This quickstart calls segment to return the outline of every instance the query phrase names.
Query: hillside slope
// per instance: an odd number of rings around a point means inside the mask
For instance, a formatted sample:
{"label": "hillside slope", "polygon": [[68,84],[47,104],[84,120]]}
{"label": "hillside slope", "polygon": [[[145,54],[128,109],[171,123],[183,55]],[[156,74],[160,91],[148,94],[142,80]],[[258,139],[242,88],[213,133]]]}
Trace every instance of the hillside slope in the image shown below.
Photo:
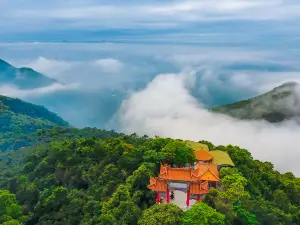
{"label": "hillside slope", "polygon": [[236,118],[243,119],[256,119],[254,120],[262,119],[266,120],[270,122],[280,122],[286,120],[293,119],[300,120],[300,84],[293,82],[289,82],[277,87],[270,91],[266,93],[250,99],[241,101],[226,105],[219,106],[212,109],[213,112],[215,112],[229,115]]}
{"label": "hillside slope", "polygon": [[26,140],[29,136],[25,136],[32,133],[39,129],[46,128],[51,128],[55,126],[69,126],[69,124],[61,118],[55,114],[49,111],[44,107],[32,104],[16,99],[3,96],[0,96],[0,150],[4,151],[8,149],[16,149],[23,146],[27,146]]}
{"label": "hillside slope", "polygon": [[21,89],[29,89],[43,87],[50,85],[58,81],[55,81],[57,80],[45,76],[42,74],[37,72],[30,68],[22,67],[24,68],[17,68],[8,63],[3,60],[0,59],[0,84],[9,85],[13,85]]}
{"label": "hillside slope", "polygon": [[[40,138],[53,141],[45,145],[41,144],[30,151],[25,148],[11,153],[12,157],[7,160],[0,161],[0,195],[5,202],[11,202],[14,198],[20,207],[15,207],[19,212],[8,210],[12,204],[4,204],[4,216],[0,216],[0,224],[52,224],[59,225],[88,224],[92,225],[97,224],[113,225],[118,224],[129,225],[151,225],[155,224],[168,225],[215,224],[221,225],[246,224],[278,225],[283,224],[295,225],[300,224],[300,180],[291,173],[282,174],[275,170],[271,162],[262,162],[255,160],[247,150],[230,145],[226,146],[215,146],[211,143],[203,141],[215,152],[228,154],[234,163],[235,168],[222,168],[220,172],[220,188],[211,188],[210,193],[201,197],[201,202],[184,211],[173,204],[155,204],[155,193],[148,189],[149,179],[158,175],[161,162],[169,161],[174,152],[175,157],[186,158],[191,152],[190,148],[183,152],[175,150],[184,147],[184,141],[167,138],[150,138],[146,136],[126,135],[94,129],[59,129],[39,133]],[[76,136],[89,136],[93,138],[76,138]],[[212,223],[203,223],[203,221],[216,221]],[[19,223],[8,222],[13,219]],[[63,137],[58,141],[57,137]],[[23,152],[25,157],[20,156]]]}

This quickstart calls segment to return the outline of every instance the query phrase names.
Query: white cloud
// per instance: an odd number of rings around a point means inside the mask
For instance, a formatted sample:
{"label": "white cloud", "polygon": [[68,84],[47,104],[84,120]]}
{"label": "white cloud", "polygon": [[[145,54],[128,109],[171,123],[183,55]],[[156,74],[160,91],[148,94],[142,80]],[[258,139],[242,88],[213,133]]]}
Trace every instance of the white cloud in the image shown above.
{"label": "white cloud", "polygon": [[[37,49],[38,53],[49,52],[49,49],[61,50],[60,60],[55,59],[56,53],[51,56],[27,57],[34,58],[30,60],[14,61],[13,65],[28,66],[46,75],[54,78],[63,83],[81,83],[81,91],[98,91],[104,88],[127,91],[139,82],[138,88],[154,77],[154,75],[163,71],[171,72],[178,71],[186,67],[198,68],[196,77],[198,82],[195,88],[200,95],[198,97],[203,100],[205,104],[220,104],[216,100],[218,94],[218,90],[222,90],[222,94],[229,94],[235,91],[241,92],[243,96],[237,96],[228,100],[236,100],[245,97],[251,97],[248,95],[258,94],[269,90],[285,81],[299,80],[299,73],[295,72],[274,72],[263,71],[263,66],[274,65],[280,66],[289,63],[290,59],[285,57],[286,53],[282,53],[278,59],[278,52],[255,50],[241,48],[217,47],[217,48],[197,46],[174,46],[152,45],[150,49],[148,45],[108,44],[41,44],[35,45],[31,44],[27,44],[25,49]],[[67,55],[83,55],[88,58],[80,61],[69,60],[68,57],[63,57],[64,52]],[[245,65],[245,71],[234,69],[235,70],[227,69],[226,66],[237,65]],[[260,65],[258,70],[251,70],[247,71],[247,65]],[[25,48],[17,44],[13,46],[18,49],[18,52],[12,51],[16,55]],[[287,65],[294,68],[294,65],[299,65],[296,55],[292,64]],[[147,48],[147,52],[142,50]],[[118,54],[118,58],[114,57]]]}
{"label": "white cloud", "polygon": [[[293,1],[269,0],[271,1],[251,0],[204,0],[200,1],[194,0],[189,0],[178,3],[165,5],[164,7],[154,7],[154,9],[161,9],[157,12],[167,12],[172,15],[177,17],[177,20],[186,21],[211,21],[234,20],[273,20],[293,18],[297,18],[300,16],[297,10],[299,10],[300,4]],[[268,13],[265,11],[268,10]]]}
{"label": "white cloud", "polygon": [[165,137],[169,137],[187,139],[196,141],[203,140],[208,140],[217,145],[222,145],[233,144],[247,149],[252,153],[254,157],[261,160],[270,161],[282,172],[291,171],[300,176],[300,171],[298,161],[300,154],[298,147],[298,143],[300,127],[292,123],[285,123],[277,125],[259,121],[253,122],[236,120],[227,116],[210,113],[199,104],[195,98],[190,95],[187,83],[187,77],[195,76],[195,71],[190,71],[179,74],[162,74],[158,76],[143,90],[132,94],[122,105],[117,115],[122,123],[123,131],[128,132],[136,132],[140,134],[157,135]]}
{"label": "white cloud", "polygon": [[124,68],[124,64],[120,61],[116,59],[112,58],[103,58],[94,60],[86,61],[70,61],[50,59],[40,56],[38,58],[30,61],[26,63],[17,63],[18,65],[28,67],[49,76],[53,78],[57,78],[59,79],[69,77],[73,77],[75,71],[80,71],[88,69],[94,71],[92,72],[98,71],[99,74],[104,73],[109,73],[107,74],[116,73],[120,73]]}
{"label": "white cloud", "polygon": [[79,88],[79,84],[75,83],[70,84],[66,85],[58,83],[55,83],[48,86],[44,87],[27,90],[19,89],[17,87],[10,85],[4,85],[0,86],[0,94],[3,95],[11,97],[19,98],[23,98],[40,96],[56,92],[62,91],[75,90]]}
{"label": "white cloud", "polygon": [[234,12],[242,10],[265,6],[270,5],[275,5],[277,1],[272,1],[266,2],[260,1],[236,0],[220,0],[216,1],[212,0],[204,0],[200,1],[193,0],[183,1],[172,4],[168,4],[161,6],[157,6],[149,7],[151,12],[159,13],[174,14],[186,12],[194,13],[198,11],[205,13],[209,13],[207,12],[214,13],[214,12],[225,13]]}
{"label": "white cloud", "polygon": [[201,48],[197,48],[199,52],[189,53],[179,53],[172,55],[165,56],[165,57],[161,56],[159,57],[163,60],[179,64],[179,65],[184,66],[190,65],[195,66],[212,65],[216,66],[217,65],[221,65],[230,64],[234,62],[236,63],[247,62],[261,62],[266,61],[267,58],[273,56],[271,52],[263,51],[257,51],[241,49],[223,48],[214,48],[205,47]]}
{"label": "white cloud", "polygon": [[[254,74],[257,76],[252,76],[252,80],[251,78],[251,74],[248,74],[248,87],[252,87],[252,89],[259,93],[263,93],[268,91],[275,87],[276,87],[284,83],[293,81],[299,83],[300,83],[300,72],[296,71],[292,71],[294,72],[261,72]],[[232,78],[239,75],[233,74]]]}
{"label": "white cloud", "polygon": [[120,73],[123,68],[123,64],[119,61],[115,59],[111,58],[106,58],[104,59],[99,59],[94,62],[96,66],[98,66],[103,72],[108,73]]}
{"label": "white cloud", "polygon": [[25,62],[16,62],[12,63],[13,65],[24,66],[32,68],[37,71],[45,75],[55,79],[62,83],[81,83],[81,91],[92,91],[99,90],[103,88],[120,88],[121,83],[128,82],[128,78],[124,77],[124,73],[128,74],[131,68],[130,65],[126,65],[119,60],[112,58],[103,58],[90,60],[80,61],[56,60],[51,58],[47,58],[40,56],[38,58]]}
{"label": "white cloud", "polygon": [[74,66],[74,62],[61,61],[52,59],[48,59],[44,57],[41,56],[37,58],[37,59],[30,62],[23,66],[31,68],[37,71],[53,78],[58,78],[61,74],[66,72]]}
{"label": "white cloud", "polygon": [[270,0],[266,1],[256,0],[189,0],[161,2],[145,1],[140,2],[132,1],[121,2],[83,1],[72,1],[72,3],[55,0],[50,3],[45,2],[38,4],[32,0],[23,5],[20,3],[17,8],[16,5],[7,3],[2,5],[3,12],[0,16],[5,23],[0,23],[0,27],[11,30],[11,26],[7,26],[7,21],[13,23],[22,22],[23,20],[30,21],[30,26],[26,26],[26,29],[44,30],[45,24],[61,29],[68,28],[81,28],[85,29],[98,28],[128,28],[139,27],[143,28],[150,27],[155,27],[160,28],[181,26],[184,23],[210,21],[239,20],[271,20],[296,19],[300,17],[299,11],[300,7],[300,3],[292,0],[283,1],[279,0]]}
{"label": "white cloud", "polygon": [[[102,113],[112,114],[117,110],[120,99],[124,98],[125,94],[141,88],[152,79],[155,75],[163,72],[168,73],[177,72],[186,67],[198,68],[196,76],[196,84],[191,93],[208,106],[226,103],[250,97],[269,90],[286,81],[299,80],[299,52],[282,49],[278,50],[269,49],[257,50],[251,48],[214,47],[206,47],[195,45],[114,44],[52,43],[26,44],[22,43],[0,45],[1,58],[10,61],[13,65],[24,66],[30,66],[46,75],[56,78],[60,82],[67,84],[72,83],[80,83],[79,95],[86,94],[85,101],[90,101],[86,109],[91,118],[100,118]],[[80,126],[87,125],[103,127],[103,125],[87,118],[84,114],[80,113],[76,108],[83,102],[76,97],[72,100],[80,102],[77,106],[69,104],[64,108],[66,98],[57,98],[49,100],[49,95],[42,95],[38,102],[38,91],[35,95],[24,99],[33,102],[44,105],[70,121],[76,121],[80,119]],[[114,63],[118,69],[119,62],[122,66],[121,71],[115,74],[105,72],[100,67],[106,63],[108,71]],[[100,101],[99,98],[104,95],[103,92],[110,93],[109,90],[124,93],[111,98],[105,97],[108,101]],[[6,93],[22,98],[23,91],[6,88]],[[276,70],[267,71],[263,69],[271,66],[278,66],[280,73]],[[240,66],[228,70],[227,66],[242,65],[245,71],[239,70]],[[94,110],[87,110],[97,104],[102,106]],[[115,108],[108,109],[113,103]],[[71,115],[79,115],[74,117],[70,120]],[[101,66],[95,64],[98,60]],[[281,65],[287,65],[282,70]],[[253,66],[259,66],[252,71]],[[75,126],[79,123],[72,122]],[[195,82],[191,78],[190,83]]]}

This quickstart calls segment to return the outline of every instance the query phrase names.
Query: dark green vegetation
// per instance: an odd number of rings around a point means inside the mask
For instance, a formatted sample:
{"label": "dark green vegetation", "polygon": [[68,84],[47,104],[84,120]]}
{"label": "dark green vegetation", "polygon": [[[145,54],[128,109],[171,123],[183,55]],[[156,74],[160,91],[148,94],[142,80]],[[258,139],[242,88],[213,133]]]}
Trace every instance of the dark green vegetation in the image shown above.
{"label": "dark green vegetation", "polygon": [[42,74],[37,72],[30,68],[22,67],[24,68],[16,68],[11,65],[8,63],[0,59],[0,84],[13,85],[19,88],[20,89],[29,89],[42,87],[50,85],[56,82],[56,80],[47,77]]}
{"label": "dark green vegetation", "polygon": [[[38,132],[39,144],[33,148],[23,149],[13,152],[6,152],[6,160],[1,161],[0,178],[0,197],[6,202],[12,202],[13,209],[5,205],[5,210],[0,212],[0,224],[20,224],[83,225],[114,225],[137,224],[142,225],[197,224],[268,224],[272,225],[281,224],[300,224],[300,179],[290,173],[282,174],[274,170],[272,163],[255,161],[247,150],[232,146],[220,146],[216,147],[209,143],[210,150],[217,149],[228,153],[236,166],[235,168],[223,168],[220,173],[222,181],[222,191],[211,189],[210,193],[199,203],[186,212],[174,205],[158,205],[154,204],[155,194],[146,188],[150,177],[157,175],[160,161],[180,160],[176,163],[183,163],[194,160],[190,157],[192,148],[184,145],[183,141],[170,139],[141,137],[94,129],[57,128],[53,130],[45,130]],[[184,153],[177,150],[184,147]]]}
{"label": "dark green vegetation", "polygon": [[213,108],[212,111],[215,112],[229,115],[230,116],[241,119],[254,119],[256,120],[261,119],[266,120],[270,122],[280,122],[284,120],[293,119],[300,119],[300,85],[294,82],[290,82],[275,88],[269,92],[250,99],[237,102],[227,105],[225,105]]}
{"label": "dark green vegetation", "polygon": [[18,99],[11,98],[3,96],[0,96],[0,151],[4,151],[8,149],[18,149],[21,147],[28,146],[35,141],[36,137],[31,135],[38,130],[44,128],[51,128],[57,126],[68,126],[68,123],[59,117],[55,114],[49,111],[45,108],[40,106],[24,102]]}
{"label": "dark green vegetation", "polygon": [[22,207],[17,203],[15,195],[6,190],[0,190],[0,220],[1,224],[6,225],[18,225],[24,223],[30,217],[26,216],[22,216]]}

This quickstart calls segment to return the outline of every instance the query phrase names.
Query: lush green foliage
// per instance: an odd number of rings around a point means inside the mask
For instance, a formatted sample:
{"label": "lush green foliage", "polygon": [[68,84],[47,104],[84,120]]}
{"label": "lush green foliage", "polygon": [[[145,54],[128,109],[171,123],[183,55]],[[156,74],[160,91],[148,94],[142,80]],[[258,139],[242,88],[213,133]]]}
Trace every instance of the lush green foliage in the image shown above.
{"label": "lush green foliage", "polygon": [[[162,150],[168,145],[168,149],[172,152],[176,151],[175,158],[178,158],[177,153],[186,158],[188,157],[176,150],[178,145],[183,147],[183,141],[177,140],[157,138],[153,140],[146,137],[139,138],[135,135],[127,136],[123,135],[113,138],[105,138],[114,132],[108,132],[101,138],[85,138],[63,141],[65,137],[61,136],[61,142],[52,142],[48,145],[39,145],[31,154],[20,156],[20,158],[25,157],[24,164],[19,174],[10,178],[1,180],[2,186],[7,188],[16,195],[19,201],[24,207],[25,214],[32,214],[28,224],[48,224],[66,224],[137,224],[142,212],[154,203],[154,193],[147,189],[149,177],[154,175],[159,167],[160,160],[168,160]],[[46,141],[49,137],[49,132],[41,133]],[[98,129],[99,136],[105,132]],[[174,149],[170,148],[170,143],[174,144]],[[5,176],[10,176],[14,173],[6,173]]]}
{"label": "lush green foliage", "polygon": [[8,196],[17,196],[13,203],[19,210],[16,216],[10,216],[13,221],[6,224],[18,224],[27,219],[26,224],[49,224],[53,225],[66,224],[94,225],[99,224],[137,224],[141,225],[154,224],[254,224],[300,224],[300,180],[290,173],[282,174],[274,170],[272,163],[254,160],[249,152],[238,147],[230,146],[220,146],[216,148],[210,142],[210,149],[217,149],[228,152],[235,164],[236,168],[222,168],[220,172],[222,183],[221,189],[211,189],[209,194],[205,196],[203,202],[195,205],[190,210],[185,212],[173,205],[155,205],[155,194],[146,188],[150,177],[157,175],[159,169],[160,161],[170,161],[180,164],[193,161],[190,149],[183,141],[170,139],[141,137],[94,129],[57,128],[52,130],[45,130],[35,133],[38,143],[34,147],[6,153],[2,157],[2,167],[7,169],[0,169],[0,186]]}
{"label": "lush green foliage", "polygon": [[0,96],[0,152],[8,149],[19,149],[20,147],[29,146],[31,137],[28,135],[35,132],[39,129],[46,128],[52,128],[56,126],[67,126],[69,124],[55,114],[49,111],[43,107],[21,101],[22,100]]}
{"label": "lush green foliage", "polygon": [[195,162],[195,158],[194,151],[190,146],[185,143],[187,142],[176,140],[171,140],[162,150],[165,159],[169,164],[184,165],[186,164]]}
{"label": "lush green foliage", "polygon": [[292,173],[281,174],[275,170],[272,164],[268,162],[261,162],[253,159],[251,155],[247,150],[237,147],[229,145],[230,146],[219,146],[213,148],[228,152],[235,164],[237,168],[222,168],[220,173],[222,180],[222,191],[211,190],[209,194],[205,197],[204,201],[209,205],[225,215],[227,224],[300,224],[300,179],[295,177]]}
{"label": "lush green foliage", "polygon": [[138,223],[138,225],[154,225],[152,224],[159,225],[180,225],[180,221],[183,214],[183,210],[177,206],[173,204],[165,204],[157,205],[157,204],[144,211],[142,216]]}
{"label": "lush green foliage", "polygon": [[22,224],[27,218],[23,216],[22,215],[22,208],[19,204],[18,206],[15,195],[6,190],[0,190],[0,223],[3,224],[17,224],[15,225]]}
{"label": "lush green foliage", "polygon": [[181,220],[181,224],[184,225],[225,225],[225,216],[209,206],[201,202],[193,206],[190,210],[186,211],[184,215]]}

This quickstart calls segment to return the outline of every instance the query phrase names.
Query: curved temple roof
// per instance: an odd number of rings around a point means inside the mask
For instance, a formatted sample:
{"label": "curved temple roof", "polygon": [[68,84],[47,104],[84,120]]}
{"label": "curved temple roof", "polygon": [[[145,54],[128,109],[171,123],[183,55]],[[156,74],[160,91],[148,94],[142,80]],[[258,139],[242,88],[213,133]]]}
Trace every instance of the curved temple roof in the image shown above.
{"label": "curved temple roof", "polygon": [[208,185],[208,181],[206,181],[204,182],[191,183],[190,186],[190,193],[193,194],[207,194],[209,191]]}
{"label": "curved temple roof", "polygon": [[209,152],[204,149],[197,149],[199,150],[195,150],[194,154],[195,153],[196,160],[201,161],[208,161],[212,159],[213,157],[213,155]]}
{"label": "curved temple roof", "polygon": [[[168,187],[167,181],[161,180],[160,178],[156,178],[150,177],[150,183],[147,187],[153,191],[166,192]],[[190,194],[207,194],[209,191],[208,185],[208,181],[203,181],[205,182],[194,182],[190,184]]]}
{"label": "curved temple roof", "polygon": [[194,150],[195,156],[197,161],[206,161],[206,163],[200,162],[196,163],[195,168],[186,167],[184,168],[173,168],[168,165],[161,164],[159,177],[154,178],[150,176],[150,183],[148,186],[148,188],[154,191],[160,191],[165,192],[168,187],[168,182],[172,181],[179,182],[190,182],[190,187],[191,193],[198,194],[204,194],[209,192],[208,187],[208,182],[213,181],[217,182],[220,181],[219,175],[218,166],[234,166],[234,164],[229,156],[226,152],[217,150],[213,151],[208,151],[203,148]]}
{"label": "curved temple roof", "polygon": [[166,180],[183,181],[199,181],[203,180],[212,181],[219,181],[219,173],[217,167],[217,165],[211,164],[197,164],[195,169],[189,168],[172,168],[169,166],[165,166],[161,165],[160,171],[159,178]]}
{"label": "curved temple roof", "polygon": [[150,177],[150,183],[147,187],[152,190],[154,191],[158,191],[165,192],[167,191],[167,181],[161,180],[158,178],[156,178]]}

